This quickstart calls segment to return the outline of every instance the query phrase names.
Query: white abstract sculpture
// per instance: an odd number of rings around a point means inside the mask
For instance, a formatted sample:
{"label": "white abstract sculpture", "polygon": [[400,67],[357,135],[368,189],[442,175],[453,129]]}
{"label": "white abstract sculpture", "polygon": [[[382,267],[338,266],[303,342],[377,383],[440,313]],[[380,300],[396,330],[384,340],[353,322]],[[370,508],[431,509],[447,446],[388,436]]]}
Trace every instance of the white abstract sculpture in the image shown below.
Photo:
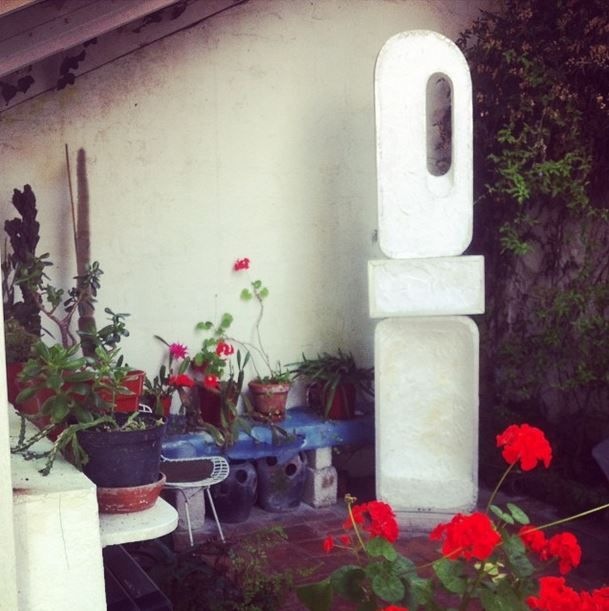
{"label": "white abstract sculpture", "polygon": [[[484,272],[482,256],[461,256],[472,236],[472,124],[471,81],[466,61],[456,45],[436,32],[412,31],[396,35],[387,41],[378,57],[375,78],[377,138],[379,243],[388,260],[369,262],[370,316],[385,319],[378,323],[375,335],[376,405],[376,476],[377,498],[391,504],[400,522],[417,530],[428,530],[457,511],[468,511],[477,503],[478,406],[478,334],[476,325],[464,315],[484,312]],[[442,172],[429,172],[430,84],[441,80],[450,85],[450,165]]]}

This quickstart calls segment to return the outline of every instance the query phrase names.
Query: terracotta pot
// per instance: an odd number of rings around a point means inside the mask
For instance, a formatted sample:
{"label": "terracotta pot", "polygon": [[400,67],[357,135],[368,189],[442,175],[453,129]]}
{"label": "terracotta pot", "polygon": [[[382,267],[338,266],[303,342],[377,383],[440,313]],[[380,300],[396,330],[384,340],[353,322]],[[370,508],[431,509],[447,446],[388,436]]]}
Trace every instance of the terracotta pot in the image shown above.
{"label": "terracotta pot", "polygon": [[329,395],[331,391],[324,389],[323,384],[319,382],[314,382],[307,388],[307,401],[310,407],[324,415],[329,419],[336,420],[346,420],[351,419],[355,416],[356,398],[356,388],[354,384],[350,383],[340,384],[337,386],[327,414],[325,414],[326,406]]}
{"label": "terracotta pot", "polygon": [[262,383],[257,381],[253,381],[248,384],[252,397],[252,399],[255,410],[266,420],[273,422],[282,421],[285,417],[286,406],[288,394],[291,386],[290,382],[280,383]]}
{"label": "terracotta pot", "polygon": [[160,473],[158,481],[145,485],[129,487],[106,488],[102,487],[97,487],[97,494],[99,513],[128,513],[142,511],[153,506],[165,484],[166,480],[164,473]]}
{"label": "terracotta pot", "polygon": [[[219,427],[223,426],[221,416],[222,408],[221,391],[217,389],[210,389],[201,384],[197,384],[199,403],[199,407],[202,419],[206,422],[214,426]],[[227,400],[232,401],[235,405],[239,397],[236,386],[234,384],[227,391]],[[228,416],[229,423],[234,420],[234,414],[230,413]]]}
{"label": "terracotta pot", "polygon": [[7,394],[9,403],[15,405],[15,401],[16,397],[22,389],[17,377],[23,368],[24,364],[23,362],[12,362],[6,364],[7,386]]}
{"label": "terracotta pot", "polygon": [[130,413],[138,410],[141,396],[143,392],[144,381],[145,377],[145,372],[140,370],[132,370],[126,376],[122,384],[129,392],[129,394],[114,394],[109,391],[101,390],[99,394],[102,399],[107,402],[114,403],[114,411],[120,413]]}

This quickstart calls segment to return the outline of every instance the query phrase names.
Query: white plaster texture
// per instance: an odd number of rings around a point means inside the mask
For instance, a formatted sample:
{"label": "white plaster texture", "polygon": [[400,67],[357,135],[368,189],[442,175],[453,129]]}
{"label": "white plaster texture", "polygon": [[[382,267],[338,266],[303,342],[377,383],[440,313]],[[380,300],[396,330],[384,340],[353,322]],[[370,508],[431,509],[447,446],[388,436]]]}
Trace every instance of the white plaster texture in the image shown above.
{"label": "white plaster texture", "polygon": [[[19,455],[13,455],[12,460],[14,521],[18,596],[18,609],[30,611],[55,611],[59,609],[86,609],[92,611],[104,611],[106,607],[102,557],[96,491],[94,484],[61,457],[57,458],[52,473],[43,477],[38,471],[44,464],[44,460],[26,461]],[[11,436],[15,439],[18,434],[19,419],[13,415],[11,422]],[[44,439],[33,447],[39,451],[50,446]]]}
{"label": "white plaster texture", "polygon": [[[447,38],[436,32],[414,30],[395,35],[386,42],[378,56],[375,74],[379,240],[383,253],[390,258],[411,258],[460,255],[471,241],[473,197],[472,184],[472,125],[471,80],[466,60],[456,45]],[[434,176],[427,169],[427,82],[435,74],[447,75],[452,91],[452,164],[443,176]]]}
{"label": "white plaster texture", "polygon": [[447,513],[469,510],[474,507],[477,496],[478,406],[478,331],[474,322],[465,317],[390,318],[378,323],[375,336],[376,406],[376,464],[377,498],[389,502],[397,512],[413,512]]}
{"label": "white plaster texture", "polygon": [[484,312],[484,258],[480,256],[457,256],[419,259],[387,260],[370,261],[368,266],[369,274],[369,297],[370,317],[377,318],[408,316],[480,314]]}

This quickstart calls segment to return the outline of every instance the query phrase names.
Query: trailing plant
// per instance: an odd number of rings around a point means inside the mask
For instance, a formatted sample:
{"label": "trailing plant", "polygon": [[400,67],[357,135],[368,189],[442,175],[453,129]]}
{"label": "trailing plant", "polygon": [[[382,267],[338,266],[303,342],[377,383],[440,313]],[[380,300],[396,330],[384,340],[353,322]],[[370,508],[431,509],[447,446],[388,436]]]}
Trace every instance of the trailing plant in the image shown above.
{"label": "trailing plant", "polygon": [[[471,250],[485,254],[487,270],[487,314],[481,319],[482,395],[489,405],[502,404],[539,422],[556,437],[562,459],[557,467],[566,476],[598,481],[601,475],[589,456],[592,445],[609,435],[609,308],[609,222],[609,191],[606,180],[609,168],[609,48],[606,43],[609,26],[609,14],[602,0],[559,0],[550,3],[531,0],[506,0],[501,12],[484,12],[458,41],[470,65],[474,87],[475,219],[476,230]],[[496,409],[482,409],[483,419],[495,419]]]}

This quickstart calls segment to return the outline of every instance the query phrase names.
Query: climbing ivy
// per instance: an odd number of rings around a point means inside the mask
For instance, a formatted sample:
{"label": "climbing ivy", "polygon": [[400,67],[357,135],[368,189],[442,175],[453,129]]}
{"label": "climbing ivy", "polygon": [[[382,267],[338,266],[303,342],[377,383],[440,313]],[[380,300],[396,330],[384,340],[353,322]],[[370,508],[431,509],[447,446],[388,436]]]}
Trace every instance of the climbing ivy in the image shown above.
{"label": "climbing ivy", "polygon": [[[609,16],[605,0],[506,0],[500,13],[484,12],[457,41],[469,61],[474,89],[476,227],[472,250],[485,254],[487,270],[487,315],[481,319],[483,425],[488,427],[496,412],[506,410],[545,427],[561,449],[555,454],[565,457],[561,466],[565,476],[581,478],[590,472],[592,444],[609,435],[609,180]],[[600,482],[599,470],[592,471]]]}

